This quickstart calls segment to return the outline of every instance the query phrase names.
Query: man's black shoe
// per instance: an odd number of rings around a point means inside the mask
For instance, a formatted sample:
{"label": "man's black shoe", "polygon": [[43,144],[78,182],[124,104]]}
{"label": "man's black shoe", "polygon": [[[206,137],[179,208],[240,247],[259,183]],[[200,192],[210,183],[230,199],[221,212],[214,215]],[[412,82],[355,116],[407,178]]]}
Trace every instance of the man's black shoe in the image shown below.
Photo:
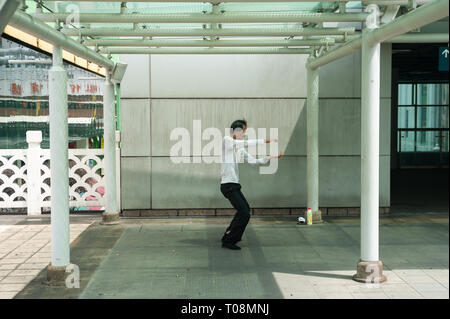
{"label": "man's black shoe", "polygon": [[222,248],[226,248],[234,250],[238,250],[242,249],[240,247],[236,245],[231,243],[223,242],[222,244]]}

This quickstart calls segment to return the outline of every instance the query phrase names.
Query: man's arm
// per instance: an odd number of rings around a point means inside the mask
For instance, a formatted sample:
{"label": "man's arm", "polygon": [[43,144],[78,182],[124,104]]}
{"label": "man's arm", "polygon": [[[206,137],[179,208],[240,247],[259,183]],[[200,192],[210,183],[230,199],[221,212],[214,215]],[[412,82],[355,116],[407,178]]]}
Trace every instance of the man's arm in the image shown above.
{"label": "man's arm", "polygon": [[239,158],[244,160],[244,162],[247,162],[252,165],[259,165],[268,163],[271,159],[278,158],[282,157],[282,152],[279,153],[281,154],[274,156],[266,156],[258,159],[253,156],[247,152],[244,148],[243,148],[238,151],[239,155]]}
{"label": "man's arm", "polygon": [[275,138],[273,139],[258,139],[240,140],[234,139],[231,137],[225,139],[225,148],[232,148],[235,144],[237,148],[241,148],[249,146],[253,146],[255,145],[273,142],[277,142],[279,140]]}

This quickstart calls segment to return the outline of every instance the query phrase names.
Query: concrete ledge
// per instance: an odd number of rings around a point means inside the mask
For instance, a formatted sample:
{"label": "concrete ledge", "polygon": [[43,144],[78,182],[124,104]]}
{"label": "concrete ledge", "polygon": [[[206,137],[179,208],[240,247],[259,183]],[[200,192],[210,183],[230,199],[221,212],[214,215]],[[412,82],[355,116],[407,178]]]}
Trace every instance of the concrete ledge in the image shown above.
{"label": "concrete ledge", "polygon": [[306,209],[300,208],[295,208],[291,209],[291,215],[294,215],[298,217],[302,216],[303,217],[305,213]]}
{"label": "concrete ledge", "polygon": [[[232,216],[236,213],[235,209],[222,208],[218,209],[140,209],[122,210],[122,216],[127,217],[154,217],[165,216],[169,217],[176,216]],[[313,211],[313,223],[319,223],[323,222],[322,216],[360,216],[360,207],[319,207],[319,211]],[[304,216],[306,211],[306,207],[300,208],[251,208],[251,215],[261,216],[269,215],[288,216],[286,215]],[[390,207],[380,207],[380,215],[388,214],[390,211]]]}
{"label": "concrete ledge", "polygon": [[328,208],[327,211],[327,216],[348,216],[348,208]]}
{"label": "concrete ledge", "polygon": [[351,207],[349,208],[348,209],[348,216],[360,216],[360,207]]}
{"label": "concrete ledge", "polygon": [[140,217],[140,210],[125,210],[122,212],[122,216],[127,217]]}
{"label": "concrete ledge", "polygon": [[215,209],[180,209],[178,213],[178,216],[215,216]]}
{"label": "concrete ledge", "polygon": [[216,209],[216,216],[234,216],[236,212],[236,210],[232,209]]}
{"label": "concrete ledge", "polygon": [[52,266],[51,264],[47,266],[47,276],[46,280],[42,283],[48,286],[66,286],[66,278],[71,274],[70,272],[66,272],[66,266]]}
{"label": "concrete ledge", "polygon": [[177,210],[163,209],[153,209],[149,210],[140,210],[140,216],[145,217],[149,217],[156,216],[154,217],[161,216],[178,216],[178,212]]}
{"label": "concrete ledge", "polygon": [[119,224],[119,212],[103,212],[102,215],[102,221],[99,223],[102,225],[115,225]]}
{"label": "concrete ledge", "polygon": [[[330,207],[326,209],[326,216],[360,216],[361,212],[361,211],[360,207],[338,207],[336,208]],[[390,212],[390,207],[380,207],[379,209],[379,213],[380,215],[389,214]]]}
{"label": "concrete ledge", "polygon": [[357,273],[353,276],[353,280],[363,283],[384,283],[387,279],[383,274],[383,265],[381,261],[366,262],[359,260],[357,264]]}
{"label": "concrete ledge", "polygon": [[288,208],[257,208],[253,209],[253,215],[291,215],[291,210]]}

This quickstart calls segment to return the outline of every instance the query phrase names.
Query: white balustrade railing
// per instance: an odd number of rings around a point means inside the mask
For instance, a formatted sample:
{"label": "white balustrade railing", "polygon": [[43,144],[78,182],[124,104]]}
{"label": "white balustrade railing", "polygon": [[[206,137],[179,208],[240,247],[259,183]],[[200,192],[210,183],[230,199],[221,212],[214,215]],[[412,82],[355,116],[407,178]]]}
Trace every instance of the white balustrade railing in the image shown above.
{"label": "white balustrade railing", "polygon": [[[28,149],[0,149],[0,209],[7,208],[27,208],[28,215],[40,215],[42,207],[51,207],[50,156],[50,149],[40,149],[42,138],[41,131],[27,131],[27,137]],[[105,187],[104,172],[104,149],[68,149],[69,163],[69,203],[70,207],[86,207],[101,209],[105,204],[103,195]],[[118,167],[116,173],[118,178],[117,185],[117,201],[120,210],[120,132],[116,132],[116,163]]]}
{"label": "white balustrade railing", "polygon": [[15,150],[6,150],[0,149],[0,207],[11,208],[20,208],[27,207],[27,189],[26,191],[27,183],[26,184],[27,178],[25,171],[27,170],[27,155],[26,157],[27,150],[23,150],[19,149]]}

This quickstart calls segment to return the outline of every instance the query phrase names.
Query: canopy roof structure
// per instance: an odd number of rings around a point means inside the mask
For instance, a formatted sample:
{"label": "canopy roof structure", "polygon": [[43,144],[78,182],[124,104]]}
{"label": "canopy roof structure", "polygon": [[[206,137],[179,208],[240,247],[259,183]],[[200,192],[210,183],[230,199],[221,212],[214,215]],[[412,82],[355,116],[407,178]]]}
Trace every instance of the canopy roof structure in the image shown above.
{"label": "canopy roof structure", "polygon": [[[398,0],[334,1],[314,0],[310,1],[242,0],[173,0],[103,1],[74,1],[36,0],[32,1],[8,0],[8,4],[17,3],[18,9],[9,19],[9,26],[29,33],[42,40],[60,44],[66,50],[81,58],[110,70],[114,69],[114,63],[109,59],[116,54],[307,54],[316,58],[328,55],[340,47],[360,49],[361,33],[369,19],[375,19],[381,27],[389,27],[383,41],[400,42],[416,41],[423,42],[432,41],[448,42],[448,34],[433,34],[424,36],[419,33],[404,35],[402,34],[439,19],[448,16],[448,0]],[[427,6],[431,7],[429,14],[414,14]],[[400,28],[396,22],[408,16],[412,16]],[[392,36],[391,31],[398,28],[398,37]],[[347,55],[349,50],[342,50]]]}
{"label": "canopy roof structure", "polygon": [[119,206],[117,202],[116,163],[116,130],[114,81],[120,82],[127,66],[114,61],[114,54],[307,54],[306,70],[307,101],[306,106],[306,171],[307,207],[319,214],[319,68],[331,62],[361,49],[361,253],[354,280],[367,283],[380,283],[386,281],[379,256],[379,214],[380,108],[380,47],[382,42],[448,42],[448,32],[441,34],[421,34],[419,28],[449,16],[449,0],[405,0],[325,1],[227,0],[209,0],[108,1],[0,0],[0,31],[53,53],[49,79],[50,156],[58,165],[52,167],[51,185],[61,185],[52,189],[51,221],[52,226],[52,263],[47,269],[47,277],[56,281],[62,279],[70,262],[69,229],[69,203],[67,135],[67,77],[62,62],[63,58],[90,68],[101,67],[104,73],[103,100],[106,204],[102,224],[119,224]]}

